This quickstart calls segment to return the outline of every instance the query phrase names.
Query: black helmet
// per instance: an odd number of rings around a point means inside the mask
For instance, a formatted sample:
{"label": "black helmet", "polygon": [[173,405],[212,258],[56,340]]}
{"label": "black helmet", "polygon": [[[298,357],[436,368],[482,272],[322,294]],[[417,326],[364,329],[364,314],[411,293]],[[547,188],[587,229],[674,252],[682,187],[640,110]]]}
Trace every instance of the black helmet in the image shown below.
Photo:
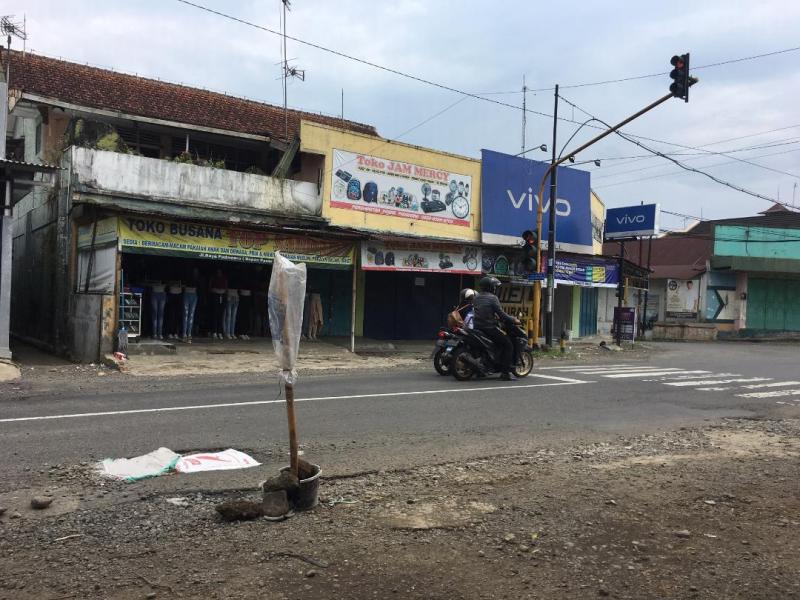
{"label": "black helmet", "polygon": [[466,289],[461,290],[459,297],[459,304],[462,305],[468,304],[472,304],[475,293],[474,289],[468,288],[464,288]]}
{"label": "black helmet", "polygon": [[497,278],[489,276],[485,276],[479,281],[478,286],[481,291],[495,293],[496,289],[502,284]]}

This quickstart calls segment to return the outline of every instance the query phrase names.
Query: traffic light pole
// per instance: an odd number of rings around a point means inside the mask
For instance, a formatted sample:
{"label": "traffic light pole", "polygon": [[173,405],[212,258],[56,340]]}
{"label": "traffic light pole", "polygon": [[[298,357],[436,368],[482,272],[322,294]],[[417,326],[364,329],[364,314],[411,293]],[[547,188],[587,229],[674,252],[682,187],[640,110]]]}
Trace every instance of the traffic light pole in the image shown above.
{"label": "traffic light pole", "polygon": [[[541,181],[537,198],[537,240],[542,240],[542,226],[544,187],[549,176],[556,171],[558,166],[568,160],[570,156],[574,156],[653,109],[674,97],[670,92],[587,142],[578,148],[568,153],[562,158],[553,161],[545,173]],[[533,322],[533,342],[537,343],[541,333],[540,328],[541,282],[537,280],[534,285],[532,318]],[[554,200],[556,185],[554,176],[551,188],[552,192],[550,206],[551,218],[555,219],[555,204]],[[542,262],[541,243],[537,247],[537,272],[541,272]],[[551,242],[548,238],[548,253],[555,248],[555,241]],[[552,292],[553,286],[549,285],[548,294]],[[555,226],[552,230],[553,238],[555,238]],[[550,275],[548,275],[548,284],[550,284]]]}
{"label": "traffic light pole", "polygon": [[[554,305],[555,273],[555,239],[557,184],[557,169],[552,169],[550,176],[550,189],[548,241],[547,279],[548,283],[546,301],[545,334],[545,344],[546,348],[552,348],[553,342],[554,317],[553,313]],[[559,91],[559,85],[555,84],[552,152],[552,165],[557,161],[557,134]]]}

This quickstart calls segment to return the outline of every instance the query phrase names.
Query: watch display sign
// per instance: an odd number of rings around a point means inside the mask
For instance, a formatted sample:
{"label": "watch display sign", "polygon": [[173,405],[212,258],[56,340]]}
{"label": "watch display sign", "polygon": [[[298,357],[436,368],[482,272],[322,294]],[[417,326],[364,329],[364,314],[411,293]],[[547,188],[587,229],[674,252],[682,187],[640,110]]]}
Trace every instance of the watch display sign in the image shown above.
{"label": "watch display sign", "polygon": [[361,264],[363,270],[430,272],[448,273],[477,276],[481,274],[481,250],[478,246],[461,245],[431,242],[369,240],[361,243]]}
{"label": "watch display sign", "polygon": [[331,188],[330,207],[353,210],[369,213],[467,227],[471,227],[473,204],[471,176],[421,165],[334,149]]}

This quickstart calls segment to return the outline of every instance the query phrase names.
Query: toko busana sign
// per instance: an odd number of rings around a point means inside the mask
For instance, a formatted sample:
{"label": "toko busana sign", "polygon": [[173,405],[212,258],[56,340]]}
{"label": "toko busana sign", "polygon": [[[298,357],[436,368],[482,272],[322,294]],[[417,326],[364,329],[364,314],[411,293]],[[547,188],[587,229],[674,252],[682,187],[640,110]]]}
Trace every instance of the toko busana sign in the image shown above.
{"label": "toko busana sign", "polygon": [[[539,186],[550,164],[483,149],[482,154],[481,193],[481,233],[483,243],[502,245],[519,245],[521,235],[524,230],[536,228]],[[557,167],[556,231],[556,246],[558,250],[586,254],[593,254],[592,224],[590,186],[590,173],[573,168]],[[548,181],[545,187],[543,210],[545,214],[542,246],[546,247],[547,212],[550,206]]]}
{"label": "toko busana sign", "polygon": [[334,149],[331,188],[330,207],[345,209],[386,216],[399,217],[470,228],[473,197],[472,180],[471,176],[416,164]]}
{"label": "toko busana sign", "polygon": [[609,209],[606,211],[605,234],[606,239],[616,239],[640,236],[659,235],[660,208],[658,204],[649,204]]}

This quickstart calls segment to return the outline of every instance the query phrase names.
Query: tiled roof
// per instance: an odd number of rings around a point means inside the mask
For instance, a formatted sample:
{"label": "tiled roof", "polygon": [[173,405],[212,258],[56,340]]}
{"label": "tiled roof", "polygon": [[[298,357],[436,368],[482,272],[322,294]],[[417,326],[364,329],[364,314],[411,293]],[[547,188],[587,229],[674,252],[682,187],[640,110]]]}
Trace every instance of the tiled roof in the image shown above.
{"label": "tiled roof", "polygon": [[[219,129],[234,132],[266,136],[283,139],[285,130],[283,108],[219,93],[84,65],[27,52],[12,51],[10,88],[89,108],[112,110],[133,115]],[[288,113],[289,137],[299,135],[300,121],[304,119],[369,135],[378,135],[373,126],[322,115],[290,109]],[[7,53],[2,52],[3,70]]]}

